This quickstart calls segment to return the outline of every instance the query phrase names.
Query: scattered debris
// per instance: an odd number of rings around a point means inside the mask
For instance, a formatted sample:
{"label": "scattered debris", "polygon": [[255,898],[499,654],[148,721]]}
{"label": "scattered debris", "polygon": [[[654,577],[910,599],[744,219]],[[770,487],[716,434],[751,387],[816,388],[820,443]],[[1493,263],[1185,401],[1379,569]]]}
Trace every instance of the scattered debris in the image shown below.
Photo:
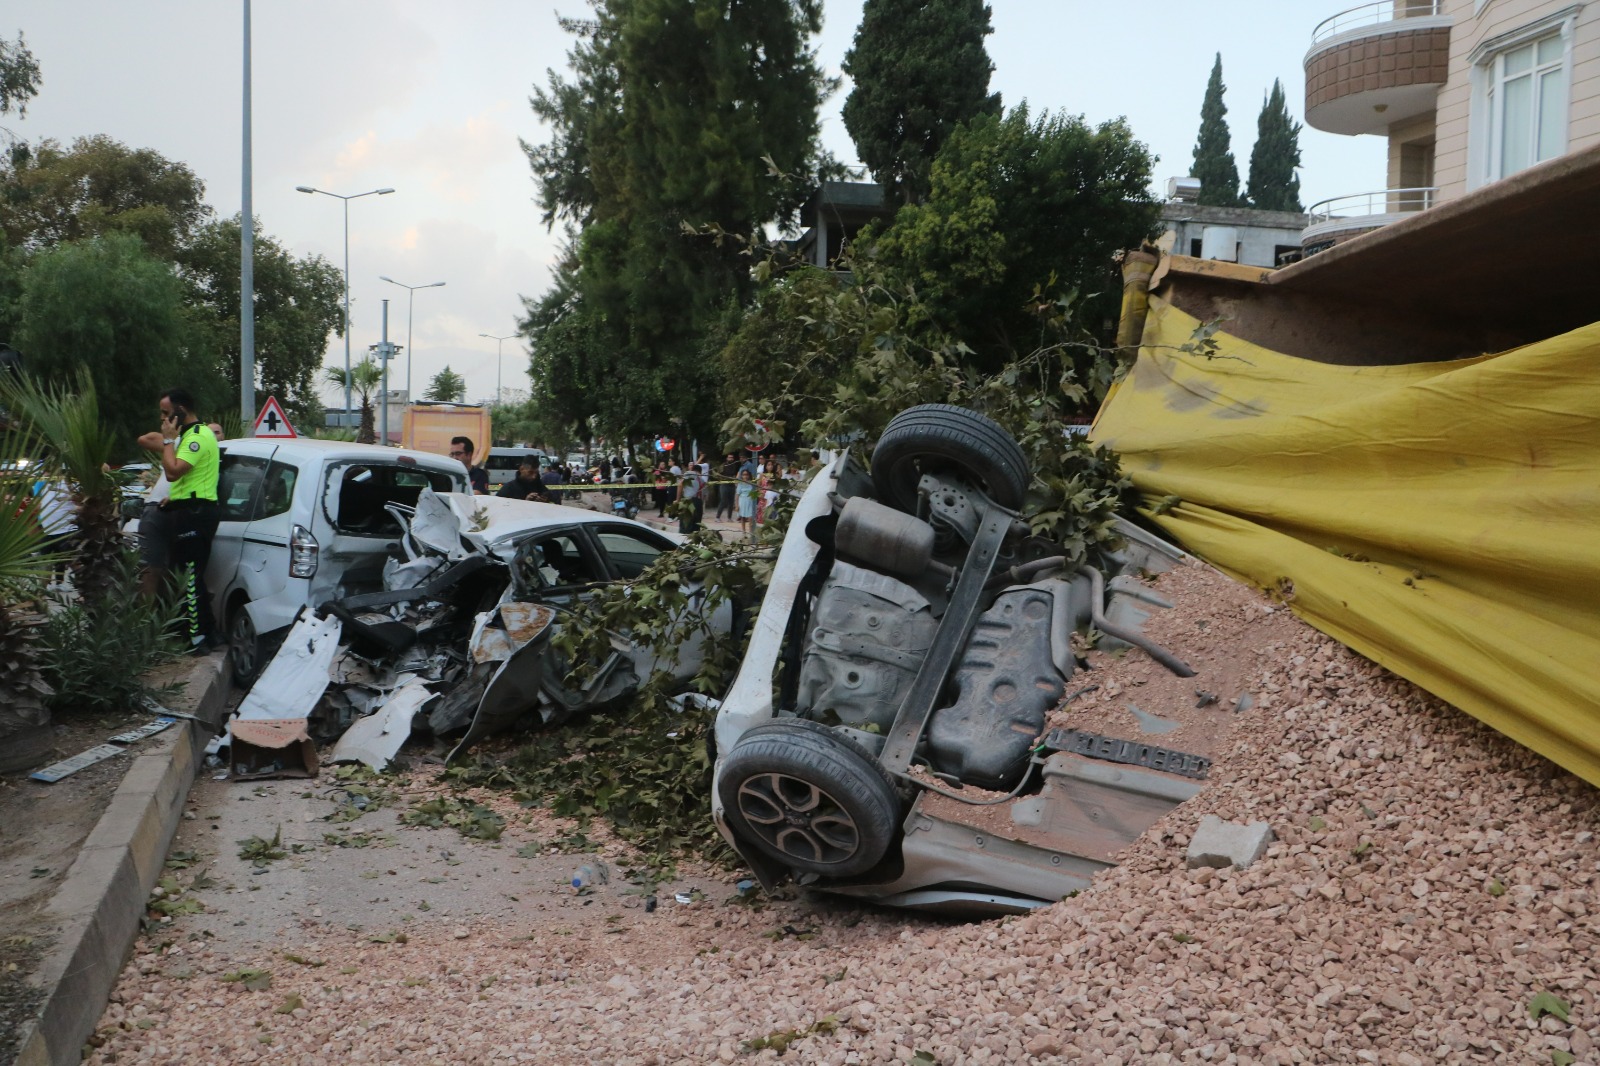
{"label": "scattered debris", "polygon": [[305,718],[239,720],[231,724],[232,740],[230,747],[231,773],[234,778],[243,780],[282,777],[304,778],[316,776],[319,764],[316,748],[309,735]]}
{"label": "scattered debris", "polygon": [[54,783],[90,766],[123,753],[126,747],[163,731],[175,723],[176,716],[166,715],[145,725],[110,737],[107,743],[95,746],[69,758],[34,771],[29,776],[31,780],[47,783]]}

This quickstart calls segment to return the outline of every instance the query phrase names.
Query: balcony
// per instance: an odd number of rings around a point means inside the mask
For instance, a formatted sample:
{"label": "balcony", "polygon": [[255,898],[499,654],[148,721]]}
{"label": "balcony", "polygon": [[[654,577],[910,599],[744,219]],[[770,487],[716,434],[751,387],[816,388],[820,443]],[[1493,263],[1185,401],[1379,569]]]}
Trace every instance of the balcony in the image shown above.
{"label": "balcony", "polygon": [[1436,201],[1438,191],[1437,187],[1411,187],[1388,189],[1325,200],[1311,206],[1308,211],[1311,221],[1301,234],[1302,255],[1308,256],[1431,207]]}
{"label": "balcony", "polygon": [[1438,90],[1447,81],[1451,18],[1440,13],[1442,0],[1384,0],[1344,11],[1318,24],[1304,62],[1306,76],[1306,122],[1316,129],[1341,134],[1385,133],[1394,124],[1433,112]]}

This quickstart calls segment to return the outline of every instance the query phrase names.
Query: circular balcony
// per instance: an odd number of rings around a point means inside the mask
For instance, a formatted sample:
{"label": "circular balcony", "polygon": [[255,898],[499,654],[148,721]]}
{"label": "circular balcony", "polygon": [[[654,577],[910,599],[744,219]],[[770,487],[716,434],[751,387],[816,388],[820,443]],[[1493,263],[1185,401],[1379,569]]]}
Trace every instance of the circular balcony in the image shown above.
{"label": "circular balcony", "polygon": [[1301,232],[1302,253],[1308,256],[1431,207],[1437,198],[1437,187],[1410,187],[1388,189],[1339,197],[1313,204],[1307,212],[1312,222]]}
{"label": "circular balcony", "polygon": [[1434,110],[1438,89],[1447,81],[1451,17],[1440,13],[1442,0],[1382,0],[1346,10],[1321,22],[1312,33],[1312,44],[1303,62],[1306,73],[1306,122],[1314,128],[1341,134],[1384,133],[1393,124],[1424,115]]}

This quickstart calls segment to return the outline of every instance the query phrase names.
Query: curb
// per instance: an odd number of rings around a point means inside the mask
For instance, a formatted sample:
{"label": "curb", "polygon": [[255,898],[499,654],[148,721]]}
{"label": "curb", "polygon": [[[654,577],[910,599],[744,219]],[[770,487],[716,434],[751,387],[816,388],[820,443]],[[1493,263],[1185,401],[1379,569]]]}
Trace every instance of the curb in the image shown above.
{"label": "curb", "polygon": [[[48,910],[61,924],[60,936],[39,969],[38,981],[46,996],[37,1020],[24,1028],[17,1066],[73,1066],[81,1061],[84,1044],[94,1031],[137,936],[147,900],[160,875],[190,787],[200,767],[210,730],[195,721],[182,720],[163,736],[165,748],[135,757],[102,817],[87,838]],[[224,656],[215,654],[196,662],[187,674],[184,695],[174,709],[206,719],[219,719],[228,691]]]}

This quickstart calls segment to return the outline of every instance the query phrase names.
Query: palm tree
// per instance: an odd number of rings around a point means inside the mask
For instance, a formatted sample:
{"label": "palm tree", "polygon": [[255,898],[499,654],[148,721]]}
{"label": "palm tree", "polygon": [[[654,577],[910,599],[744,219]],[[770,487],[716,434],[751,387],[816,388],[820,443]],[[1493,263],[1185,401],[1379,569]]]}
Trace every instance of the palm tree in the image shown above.
{"label": "palm tree", "polygon": [[96,606],[116,584],[125,547],[121,533],[120,488],[107,467],[119,451],[115,431],[101,420],[95,387],[87,373],[80,373],[75,380],[50,385],[28,377],[6,378],[0,386],[0,398],[23,428],[22,445],[51,456],[48,466],[65,480],[69,488],[78,534],[70,564],[77,593],[87,607]]}
{"label": "palm tree", "polygon": [[[372,397],[375,391],[381,387],[383,374],[377,363],[369,357],[351,366],[350,381],[352,389],[359,394],[361,407],[360,427],[356,439],[360,443],[376,443],[376,435]],[[335,367],[327,367],[324,373],[324,382],[341,390],[345,387],[345,375],[342,369]]]}
{"label": "palm tree", "polygon": [[31,451],[23,434],[13,432],[0,439],[0,772],[10,772],[35,764],[51,743],[50,716],[46,701],[53,693],[42,674],[37,636],[43,621],[37,601],[59,556],[41,551],[48,541],[40,520],[40,498],[34,494],[34,480],[23,457]]}

